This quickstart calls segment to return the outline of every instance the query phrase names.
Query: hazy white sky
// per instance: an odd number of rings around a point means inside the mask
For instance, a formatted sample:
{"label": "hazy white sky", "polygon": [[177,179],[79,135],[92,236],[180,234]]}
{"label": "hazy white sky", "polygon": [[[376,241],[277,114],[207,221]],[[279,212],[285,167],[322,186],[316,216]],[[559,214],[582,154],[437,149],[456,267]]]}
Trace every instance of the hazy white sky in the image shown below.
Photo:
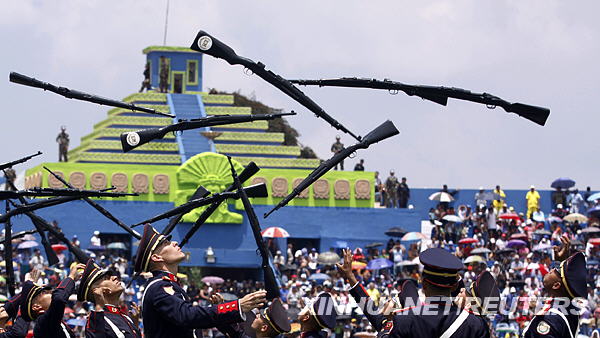
{"label": "hazy white sky", "polygon": [[[300,88],[348,128],[362,136],[388,118],[394,122],[402,134],[358,153],[357,159],[345,162],[350,169],[359,158],[364,158],[367,170],[389,171],[392,167],[414,187],[437,187],[446,182],[450,187],[466,188],[499,184],[507,188],[547,187],[557,176],[570,176],[581,186],[599,187],[600,147],[597,132],[600,122],[596,100],[600,91],[600,42],[599,2],[531,1],[261,1],[171,1],[167,45],[188,46],[201,28],[233,47],[239,54],[267,64],[267,68],[289,78],[324,78],[348,76],[387,78],[407,83],[452,86],[491,93],[508,100],[549,107],[552,112],[545,128],[499,109],[489,110],[481,105],[453,100],[445,107],[404,95],[364,89]],[[74,146],[106,115],[107,107],[73,101],[42,91],[8,83],[8,72],[16,71],[59,84],[113,98],[122,98],[140,88],[144,59],[142,48],[162,43],[166,1],[6,1],[0,14],[0,26],[3,50],[0,54],[0,66],[6,80],[0,82],[3,104],[2,162],[42,150],[46,153],[36,162],[57,160],[56,136],[61,125],[67,125]],[[314,148],[321,158],[326,158],[337,131],[261,79],[244,75],[242,68],[229,66],[225,61],[205,57],[204,87],[253,94],[266,104],[301,113],[290,121],[301,133],[301,142]],[[342,134],[342,141],[349,145],[353,139]]]}

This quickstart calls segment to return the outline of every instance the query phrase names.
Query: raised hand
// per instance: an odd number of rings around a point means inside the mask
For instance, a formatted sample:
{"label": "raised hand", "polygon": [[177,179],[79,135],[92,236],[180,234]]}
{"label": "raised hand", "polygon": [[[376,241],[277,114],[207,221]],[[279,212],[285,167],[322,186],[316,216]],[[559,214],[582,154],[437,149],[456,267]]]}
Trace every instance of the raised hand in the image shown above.
{"label": "raised hand", "polygon": [[560,248],[559,246],[555,246],[553,247],[555,258],[555,260],[560,261],[562,261],[566,259],[570,256],[570,240],[569,238],[565,236],[561,236],[560,238],[561,242]]}
{"label": "raised hand", "polygon": [[210,296],[210,303],[215,305],[220,303],[224,302],[224,298],[223,297],[220,293],[216,293]]}
{"label": "raised hand", "polygon": [[352,285],[356,284],[357,280],[352,270],[352,259],[353,261],[352,251],[349,249],[343,249],[343,264],[337,263],[336,262],[336,266],[341,275]]}
{"label": "raised hand", "polygon": [[266,296],[267,292],[263,290],[259,291],[256,291],[245,296],[239,300],[239,304],[241,312],[245,313],[253,309],[263,307],[266,303]]}
{"label": "raised hand", "polygon": [[132,302],[130,308],[130,315],[132,320],[136,326],[139,325],[139,321],[141,313],[140,307],[134,302]]}
{"label": "raised hand", "polygon": [[82,263],[78,264],[74,267],[71,268],[69,275],[69,277],[73,279],[74,280],[78,280],[81,276],[86,267],[85,264],[80,264]]}
{"label": "raised hand", "polygon": [[37,282],[41,276],[42,272],[41,270],[35,268],[30,271],[28,280],[33,281],[31,282],[37,283]]}

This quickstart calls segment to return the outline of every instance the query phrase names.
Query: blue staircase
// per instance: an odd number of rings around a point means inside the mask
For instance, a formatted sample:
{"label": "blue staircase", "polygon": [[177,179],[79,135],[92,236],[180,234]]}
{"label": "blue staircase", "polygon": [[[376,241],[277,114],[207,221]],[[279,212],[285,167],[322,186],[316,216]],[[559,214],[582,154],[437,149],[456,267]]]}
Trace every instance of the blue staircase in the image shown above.
{"label": "blue staircase", "polygon": [[[167,94],[167,101],[170,107],[172,113],[176,114],[176,119],[192,119],[206,116],[202,100],[199,95],[181,94]],[[199,153],[213,151],[213,146],[211,141],[200,134],[201,131],[209,130],[209,128],[203,128],[184,131],[183,134],[178,133],[176,137],[180,148],[180,153],[182,157],[182,163],[193,156]]]}

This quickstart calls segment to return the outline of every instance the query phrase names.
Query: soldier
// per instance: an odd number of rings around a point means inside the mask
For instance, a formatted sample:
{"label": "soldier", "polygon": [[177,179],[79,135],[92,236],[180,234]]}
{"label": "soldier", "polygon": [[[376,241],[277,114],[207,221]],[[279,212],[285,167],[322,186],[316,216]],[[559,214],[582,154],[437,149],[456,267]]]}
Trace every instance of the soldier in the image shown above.
{"label": "soldier", "polygon": [[[344,144],[340,142],[340,137],[338,134],[336,137],[336,142],[332,144],[331,148],[331,152],[335,154],[334,155],[338,153],[344,149]],[[343,172],[344,168],[344,162],[343,160],[338,164],[340,164],[340,168]],[[337,163],[334,168],[334,170],[338,170],[338,168]]]}
{"label": "soldier", "polygon": [[10,167],[4,170],[5,181],[6,180],[5,186],[5,190],[10,191],[16,191],[13,188],[16,178],[16,174],[15,170],[11,167]]}
{"label": "soldier", "polygon": [[56,141],[59,145],[59,162],[68,162],[67,153],[68,153],[69,141],[69,136],[66,132],[66,128],[65,126],[61,126],[61,131],[58,135],[56,139]]}
{"label": "soldier", "polygon": [[387,199],[388,202],[387,207],[394,208],[398,206],[398,197],[397,193],[398,191],[399,183],[395,174],[393,170],[391,170],[390,175],[386,180],[385,184]]}
{"label": "soldier", "polygon": [[577,336],[579,329],[579,313],[580,309],[574,304],[574,298],[580,298],[587,299],[588,295],[586,278],[587,274],[585,255],[581,252],[578,252],[565,259],[563,258],[569,254],[570,244],[569,238],[561,237],[562,244],[559,249],[555,248],[555,256],[559,261],[562,260],[558,268],[553,269],[543,277],[543,284],[545,293],[550,297],[546,302],[541,310],[537,313],[523,332],[523,337],[549,337],[553,338],[560,337],[573,337]]}
{"label": "soldier", "polygon": [[163,56],[161,56],[160,59],[159,81],[159,91],[162,93],[167,93],[168,89],[168,83],[169,67],[166,58]]}
{"label": "soldier", "polygon": [[[18,314],[19,306],[23,299],[19,293],[17,295],[8,300],[4,305],[5,306],[0,306],[0,338],[23,338],[27,336],[28,331],[30,323]],[[10,318],[14,319],[11,327],[6,328],[6,323]]]}
{"label": "soldier", "polygon": [[398,191],[399,207],[402,208],[407,208],[409,199],[410,197],[410,190],[406,182],[407,181],[406,177],[402,177],[401,181],[398,187]]}
{"label": "soldier", "polygon": [[[291,330],[291,325],[288,318],[287,311],[282,304],[280,299],[276,298],[267,308],[260,311],[256,310],[246,313],[247,318],[245,323],[226,326],[217,328],[229,338],[236,338],[275,337],[287,333]],[[221,294],[216,294],[210,299],[214,303],[219,303],[223,301]]]}
{"label": "soldier", "polygon": [[359,163],[356,164],[354,168],[354,171],[362,171],[366,170],[364,168],[364,159],[360,159]]}
{"label": "soldier", "polygon": [[266,301],[266,291],[260,291],[249,294],[238,300],[222,304],[215,307],[207,307],[195,306],[180,284],[176,275],[178,271],[178,265],[185,259],[185,255],[181,250],[176,242],[170,242],[170,236],[165,237],[154,230],[150,225],[146,224],[136,255],[134,269],[135,273],[151,272],[153,276],[146,285],[141,301],[144,335],[148,337],[176,337],[187,338],[196,337],[193,329],[202,328],[209,328],[241,322],[245,319],[245,313],[255,308],[263,306]]}
{"label": "soldier", "polygon": [[316,337],[319,338],[325,338],[329,335],[323,329],[333,330],[336,323],[337,315],[333,299],[329,293],[323,292],[316,297],[313,302],[305,307],[298,315],[298,322],[300,323],[302,332],[301,337],[306,338]]}
{"label": "soldier", "polygon": [[75,288],[75,280],[77,280],[79,275],[78,271],[85,268],[85,264],[79,264],[72,268],[67,278],[61,281],[57,288],[52,291],[50,287],[37,285],[30,281],[26,281],[23,285],[21,293],[24,298],[20,305],[20,312],[22,317],[28,321],[35,320],[34,331],[33,330],[34,337],[46,337],[75,338],[75,333],[62,321],[66,304],[67,304],[69,297],[73,292]]}
{"label": "soldier", "polygon": [[151,63],[147,62],[143,73],[144,77],[141,87],[139,91],[140,93],[144,91],[145,90],[147,91],[153,89],[151,88],[150,75],[150,64]]}
{"label": "soldier", "polygon": [[423,292],[427,298],[423,305],[409,310],[405,314],[393,316],[393,320],[386,321],[378,336],[382,337],[476,337],[481,338],[490,337],[490,332],[487,325],[483,319],[459,308],[453,301],[452,293],[458,286],[460,279],[458,271],[465,267],[459,259],[444,249],[438,248],[431,248],[422,252],[419,256],[419,260],[424,266],[422,278]]}
{"label": "soldier", "polygon": [[83,272],[77,295],[78,302],[88,301],[94,303],[94,310],[90,312],[85,329],[87,338],[104,337],[124,338],[128,337],[141,338],[142,336],[138,326],[139,316],[139,309],[136,308],[136,315],[131,318],[128,313],[123,313],[118,306],[120,297],[124,290],[120,277],[108,270],[101,270],[91,258],[87,263]]}

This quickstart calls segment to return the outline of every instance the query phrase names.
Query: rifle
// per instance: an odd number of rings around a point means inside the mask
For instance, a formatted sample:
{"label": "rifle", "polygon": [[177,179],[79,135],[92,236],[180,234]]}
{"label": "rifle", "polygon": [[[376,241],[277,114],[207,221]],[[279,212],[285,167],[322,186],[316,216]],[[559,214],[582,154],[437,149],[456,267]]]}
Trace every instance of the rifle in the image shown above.
{"label": "rifle", "polygon": [[29,190],[11,191],[0,191],[0,200],[13,199],[25,196],[41,197],[50,196],[81,196],[80,198],[89,196],[92,197],[110,197],[133,196],[137,196],[138,194],[115,193],[107,190],[116,189],[113,187],[101,190],[83,190],[71,188],[67,189],[41,188],[36,187]]}
{"label": "rifle", "polygon": [[260,62],[256,62],[248,58],[237,55],[233,49],[224,43],[203,31],[199,31],[190,48],[194,50],[214,57],[223,59],[231,65],[241,65],[248,69],[258,76],[272,85],[314,113],[317,117],[321,117],[328,123],[335,128],[354,137],[356,140],[360,141],[360,136],[357,136],[324,111],[321,107],[300,90],[287,80],[271,71],[265,69],[265,65]]}
{"label": "rifle", "polygon": [[17,164],[23,163],[31,159],[32,158],[42,154],[42,152],[38,151],[36,154],[30,155],[14,161],[9,162],[2,164],[0,164],[0,170],[4,170],[9,168]]}
{"label": "rifle", "polygon": [[[213,203],[205,209],[194,224],[179,243],[179,247],[182,248],[184,246],[206,221],[218,208],[221,205],[222,201],[218,201]],[[255,174],[260,170],[258,166],[253,162],[250,162],[243,170],[238,177],[242,184]],[[231,184],[225,191],[229,192],[237,189],[234,184]]]}
{"label": "rifle", "polygon": [[[43,228],[43,231],[47,231],[51,233],[68,247],[68,249],[77,259],[80,263],[87,262],[89,257],[83,250],[75,246],[67,239],[63,233],[56,230],[52,225],[42,218],[32,212],[25,212],[25,213],[37,227],[38,225]],[[17,207],[16,203],[10,200],[6,200],[12,205]]]}
{"label": "rifle", "polygon": [[9,79],[11,82],[27,86],[39,88],[50,91],[70,99],[74,99],[91,102],[93,103],[115,107],[152,114],[174,118],[175,116],[171,114],[160,112],[156,110],[116,100],[110,99],[63,87],[57,86],[53,84],[41,81],[15,72],[10,72]]}
{"label": "rifle", "polygon": [[301,192],[306,189],[314,182],[325,174],[332,168],[359,149],[366,149],[371,145],[378,142],[398,134],[400,133],[391,121],[387,120],[379,126],[363,137],[361,141],[353,145],[343,149],[328,160],[324,162],[310,173],[293,191],[282,200],[274,208],[264,215],[265,219],[273,212],[286,205],[296,196]]}
{"label": "rifle", "polygon": [[[79,199],[86,196],[78,195],[73,196],[67,196],[48,199],[38,202],[28,204],[24,205],[19,205],[14,209],[7,213],[0,216],[0,222],[5,222],[8,218],[31,211],[56,205],[61,204]],[[117,197],[126,196],[137,196],[137,194],[115,193],[109,192],[105,192],[104,190],[113,189],[115,188],[108,188],[97,192],[99,196]]]}
{"label": "rifle", "polygon": [[[43,228],[43,227],[32,219],[32,223],[33,223],[40,237],[42,245],[46,254],[48,260],[49,266],[59,263],[59,260],[50,243],[48,240]],[[27,205],[28,203],[23,196],[16,196],[22,204]],[[7,181],[11,188],[12,189],[17,190],[13,182]]]}
{"label": "rifle", "polygon": [[[185,214],[186,213],[181,213],[176,215],[170,219],[168,224],[163,230],[161,233],[162,235],[167,236],[172,232],[177,224]],[[202,186],[199,186],[194,193],[188,200],[188,202],[196,199],[203,198],[209,195],[211,193]]]}
{"label": "rifle", "polygon": [[[4,252],[4,260],[6,264],[5,266],[6,270],[6,275],[7,293],[11,298],[15,293],[15,280],[13,263],[12,256],[12,245],[11,241],[12,235],[12,226],[9,217],[4,221],[5,225]],[[11,211],[8,203],[6,203],[5,207],[5,211],[7,214]]]}
{"label": "rifle", "polygon": [[279,289],[274,272],[270,265],[271,259],[271,255],[267,248],[261,233],[261,228],[257,217],[247,195],[237,174],[234,167],[230,155],[228,158],[234,183],[242,201],[245,210],[252,230],[259,253],[261,257],[261,267],[263,271],[265,282],[265,288],[267,292],[266,298],[269,300],[279,298],[280,294]]}
{"label": "rifle", "polygon": [[484,104],[490,109],[501,107],[507,112],[514,113],[539,125],[545,125],[546,121],[551,111],[547,108],[519,103],[511,103],[489,93],[475,93],[464,89],[451,87],[415,85],[410,85],[385,79],[384,81],[374,79],[356,78],[338,78],[336,79],[312,80],[290,80],[290,82],[301,85],[318,85],[319,87],[328,86],[362,88],[383,89],[395,93],[400,90],[410,96],[417,96],[430,101],[446,106],[448,98],[463,100]]}
{"label": "rifle", "polygon": [[[125,224],[113,215],[107,210],[94,201],[87,197],[83,197],[82,199],[110,220],[117,224],[120,227],[137,239],[141,239],[141,235],[134,230],[130,228]],[[68,183],[68,182],[45,166],[42,167],[46,170],[58,180],[66,186],[71,189],[74,187]]]}
{"label": "rifle", "polygon": [[205,127],[250,122],[258,120],[271,120],[285,116],[296,115],[293,111],[289,113],[263,114],[258,115],[254,114],[248,115],[220,115],[188,120],[184,120],[180,119],[179,122],[165,127],[144,129],[130,132],[122,133],[120,137],[122,145],[123,151],[127,152],[137,147],[156,139],[162,139],[167,133],[171,132],[187,130]]}
{"label": "rifle", "polygon": [[[147,223],[153,223],[160,220],[177,215],[177,214],[190,212],[191,210],[230,198],[235,199],[239,199],[241,195],[237,192],[228,192],[216,193],[208,197],[198,199],[190,201],[154,217],[132,225],[132,228]],[[260,183],[244,188],[245,192],[252,197],[267,197],[268,195],[265,183]]]}

